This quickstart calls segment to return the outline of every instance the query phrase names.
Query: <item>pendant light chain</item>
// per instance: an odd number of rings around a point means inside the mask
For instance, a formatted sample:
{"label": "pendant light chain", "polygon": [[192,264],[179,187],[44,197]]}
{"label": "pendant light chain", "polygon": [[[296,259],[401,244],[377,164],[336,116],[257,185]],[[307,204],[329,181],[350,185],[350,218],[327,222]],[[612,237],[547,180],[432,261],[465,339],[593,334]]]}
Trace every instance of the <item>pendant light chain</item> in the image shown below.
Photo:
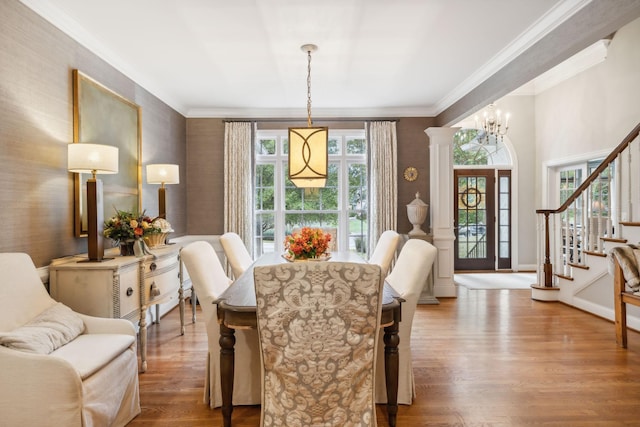
{"label": "pendant light chain", "polygon": [[311,51],[308,51],[308,69],[307,86],[308,96],[307,103],[308,123],[308,127],[312,127],[311,112]]}
{"label": "pendant light chain", "polygon": [[317,46],[313,44],[305,44],[300,47],[307,55],[308,62],[307,67],[307,121],[308,127],[288,127],[288,153],[289,179],[294,186],[305,190],[323,188],[327,185],[329,158],[328,149],[328,127],[314,127],[311,115],[311,55],[317,50]]}

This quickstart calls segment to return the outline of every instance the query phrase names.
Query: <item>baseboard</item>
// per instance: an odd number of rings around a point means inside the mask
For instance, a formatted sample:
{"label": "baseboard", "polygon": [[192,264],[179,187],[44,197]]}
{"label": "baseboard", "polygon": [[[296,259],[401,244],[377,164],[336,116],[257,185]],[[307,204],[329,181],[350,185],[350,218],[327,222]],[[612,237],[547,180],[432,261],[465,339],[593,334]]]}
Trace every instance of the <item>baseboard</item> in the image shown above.
{"label": "baseboard", "polygon": [[441,285],[435,284],[434,287],[434,291],[435,297],[457,297],[457,289],[455,284],[451,283],[452,284],[439,284]]}

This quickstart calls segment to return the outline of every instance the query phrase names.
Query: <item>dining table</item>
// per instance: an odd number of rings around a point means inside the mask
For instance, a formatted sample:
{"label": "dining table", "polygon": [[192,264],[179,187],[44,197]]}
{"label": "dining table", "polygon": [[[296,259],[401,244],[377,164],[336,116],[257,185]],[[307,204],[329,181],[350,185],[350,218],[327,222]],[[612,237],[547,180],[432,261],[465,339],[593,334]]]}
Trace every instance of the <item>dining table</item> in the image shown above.
{"label": "dining table", "polygon": [[[272,252],[263,254],[213,302],[217,305],[217,316],[220,328],[220,365],[223,426],[228,427],[232,426],[233,401],[232,403],[235,353],[234,349],[236,329],[257,328],[256,302],[254,278],[254,266],[271,265],[291,262],[283,257],[281,253]],[[401,315],[402,299],[386,281],[383,290],[381,317],[381,327],[385,329],[383,335],[385,362],[385,376],[387,395],[387,412],[389,425],[395,427],[398,407],[397,400],[399,364],[399,354],[398,350],[399,338],[398,332]],[[327,260],[315,262],[350,262],[365,263],[366,261],[356,253],[337,251],[331,253]]]}

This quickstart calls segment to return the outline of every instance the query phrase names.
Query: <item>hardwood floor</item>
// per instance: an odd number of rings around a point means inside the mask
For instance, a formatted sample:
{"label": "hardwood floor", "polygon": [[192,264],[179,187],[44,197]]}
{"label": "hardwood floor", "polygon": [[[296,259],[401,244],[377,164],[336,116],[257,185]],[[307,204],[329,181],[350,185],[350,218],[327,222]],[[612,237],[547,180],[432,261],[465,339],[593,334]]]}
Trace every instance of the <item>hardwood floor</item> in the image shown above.
{"label": "hardwood floor", "polygon": [[[440,299],[441,304],[419,306],[414,321],[412,342],[417,398],[412,406],[400,406],[397,425],[401,427],[432,426],[640,426],[640,333],[630,332],[628,350],[616,348],[614,323],[559,303],[531,301],[529,290],[468,290],[460,286],[458,299]],[[149,329],[148,372],[139,375],[142,413],[128,426],[222,426],[220,410],[209,410],[202,402],[204,370],[206,355],[206,334],[203,322],[187,323],[185,336],[179,336],[179,310],[175,309]],[[233,426],[259,426],[260,408],[256,407],[235,407],[233,415]],[[378,406],[378,426],[388,426],[384,406]]]}

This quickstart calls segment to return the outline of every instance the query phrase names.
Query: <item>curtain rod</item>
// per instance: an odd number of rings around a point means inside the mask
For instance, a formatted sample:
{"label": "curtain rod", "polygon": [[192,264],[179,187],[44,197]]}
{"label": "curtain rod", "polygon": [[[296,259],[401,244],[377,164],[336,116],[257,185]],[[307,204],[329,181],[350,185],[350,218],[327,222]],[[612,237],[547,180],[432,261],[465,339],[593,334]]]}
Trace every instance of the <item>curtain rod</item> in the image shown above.
{"label": "curtain rod", "polygon": [[[290,122],[307,121],[303,118],[242,118],[240,119],[228,118],[223,120],[223,122]],[[329,121],[338,122],[343,122],[360,121],[365,122],[378,121],[382,121],[399,122],[401,118],[322,118],[320,119],[314,119],[313,122],[325,122]]]}

